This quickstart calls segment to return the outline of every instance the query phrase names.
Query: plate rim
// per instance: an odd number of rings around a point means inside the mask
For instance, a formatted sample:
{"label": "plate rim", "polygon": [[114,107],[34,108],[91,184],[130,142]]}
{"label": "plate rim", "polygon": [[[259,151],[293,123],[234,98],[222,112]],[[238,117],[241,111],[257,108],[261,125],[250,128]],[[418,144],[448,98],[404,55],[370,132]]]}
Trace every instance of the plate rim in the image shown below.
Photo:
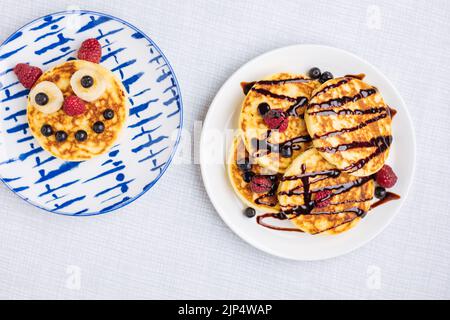
{"label": "plate rim", "polygon": [[204,186],[207,194],[216,212],[230,229],[243,240],[257,249],[275,256],[289,260],[300,261],[317,261],[330,259],[347,254],[357,249],[362,247],[375,238],[390,225],[392,221],[399,212],[408,197],[415,176],[417,152],[416,139],[416,135],[411,115],[403,98],[398,90],[388,78],[375,66],[366,60],[353,53],[343,49],[331,46],[318,44],[295,44],[273,49],[252,58],[238,68],[225,80],[209,105],[208,111],[204,119],[203,128],[212,114],[211,106],[217,103],[219,95],[223,92],[228,81],[243,69],[250,65],[254,60],[263,58],[267,56],[275,54],[280,51],[296,48],[302,48],[307,47],[321,49],[328,49],[335,50],[348,55],[357,60],[362,61],[378,73],[386,84],[391,87],[394,93],[399,99],[405,108],[405,113],[407,120],[412,132],[412,140],[411,138],[413,152],[412,169],[410,180],[406,187],[404,194],[399,200],[400,203],[398,208],[374,234],[360,242],[355,246],[349,248],[335,254],[331,254],[324,257],[316,257],[304,258],[293,256],[285,255],[261,244],[257,240],[247,236],[244,231],[238,230],[228,219],[225,214],[222,214],[218,208],[215,198],[211,196],[212,194],[207,185],[208,179],[206,169],[203,164],[203,154],[205,135],[203,129],[200,138],[200,169]]}
{"label": "plate rim", "polygon": [[163,51],[159,47],[147,34],[132,24],[120,18],[113,15],[92,10],[78,9],[74,10],[65,10],[47,14],[34,19],[23,25],[10,34],[0,45],[0,49],[6,45],[15,34],[35,22],[50,16],[55,16],[78,13],[83,14],[91,14],[103,16],[113,19],[142,34],[146,40],[154,46],[162,56],[173,76],[174,81],[178,89],[180,105],[180,119],[178,133],[171,153],[163,168],[159,174],[151,183],[147,189],[142,191],[132,198],[110,209],[103,211],[91,212],[83,213],[83,215],[75,215],[72,213],[54,210],[54,211],[50,210],[26,198],[20,194],[14,191],[12,187],[4,179],[0,174],[0,181],[12,192],[27,203],[44,211],[63,216],[78,217],[88,217],[105,214],[119,209],[129,205],[151,189],[159,180],[164,174],[170,165],[177,150],[177,148],[180,142],[183,125],[183,104],[180,84],[170,63]]}

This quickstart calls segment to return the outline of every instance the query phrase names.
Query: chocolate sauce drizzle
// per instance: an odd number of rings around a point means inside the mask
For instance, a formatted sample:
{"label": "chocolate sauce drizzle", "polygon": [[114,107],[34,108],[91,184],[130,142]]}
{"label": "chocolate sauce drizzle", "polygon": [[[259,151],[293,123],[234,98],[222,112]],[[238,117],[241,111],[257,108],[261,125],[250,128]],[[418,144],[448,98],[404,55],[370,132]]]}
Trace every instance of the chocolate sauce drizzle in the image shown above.
{"label": "chocolate sauce drizzle", "polygon": [[332,110],[322,110],[310,112],[307,113],[310,115],[327,116],[331,116],[331,115],[335,116],[348,115],[360,115],[375,114],[384,112],[387,109],[384,107],[374,107],[367,109],[363,110],[359,109],[342,109],[337,111],[330,109]]}
{"label": "chocolate sauce drizzle", "polygon": [[363,73],[359,74],[355,74],[357,75],[351,74],[345,75],[344,77],[356,78],[357,79],[362,80],[364,79],[366,75]]}
{"label": "chocolate sauce drizzle", "polygon": [[307,105],[308,101],[308,99],[307,98],[302,96],[298,97],[292,97],[284,95],[277,94],[272,92],[269,90],[262,88],[252,88],[251,90],[261,94],[267,96],[271,97],[275,99],[286,100],[294,103],[286,110],[286,114],[293,116],[299,117],[303,116],[303,113],[298,112],[297,110]]}
{"label": "chocolate sauce drizzle", "polygon": [[255,84],[270,85],[276,85],[280,84],[282,85],[288,83],[305,83],[313,81],[315,81],[311,79],[297,78],[293,78],[289,79],[269,80],[265,80],[246,82],[241,82],[241,87],[243,91],[244,95],[247,95],[248,93]]}
{"label": "chocolate sauce drizzle", "polygon": [[370,209],[373,209],[381,205],[390,201],[400,199],[400,196],[396,194],[391,192],[387,192],[384,198],[379,200],[371,205]]}
{"label": "chocolate sauce drizzle", "polygon": [[[297,228],[291,228],[275,226],[266,223],[262,220],[269,218],[281,220],[294,219],[300,215],[307,215],[338,214],[347,212],[354,213],[355,217],[348,219],[337,225],[316,233],[321,233],[348,223],[359,217],[364,218],[367,212],[358,207],[353,207],[340,211],[321,211],[315,210],[317,203],[326,201],[335,196],[349,191],[355,187],[359,187],[374,179],[373,176],[359,178],[353,181],[311,190],[311,184],[324,179],[338,177],[342,172],[337,169],[333,169],[307,173],[305,163],[301,168],[302,172],[300,175],[280,177],[279,181],[291,181],[301,179],[303,189],[296,188],[286,191],[279,192],[279,195],[303,195],[303,204],[278,213],[266,213],[257,217],[257,223],[265,227],[276,230],[299,232],[304,232]],[[396,113],[395,109],[383,107],[373,107],[369,109],[344,109],[336,111],[331,108],[340,107],[350,102],[355,102],[376,93],[376,88],[360,90],[355,96],[345,96],[327,101],[319,104],[311,104],[310,108],[328,109],[310,112],[311,115],[322,115],[327,116],[380,114],[351,128],[345,128],[320,135],[315,135],[314,139],[322,139],[348,132],[356,131],[388,116],[392,118]],[[375,151],[367,157],[359,160],[342,171],[352,172],[359,170],[372,159],[389,148],[392,142],[392,135],[375,137],[368,141],[356,141],[331,147],[317,148],[321,152],[334,153],[355,148],[361,148],[376,147]],[[264,95],[277,99],[281,99],[294,102],[287,112],[289,115],[301,116],[296,110],[308,104],[308,99],[304,97],[295,98],[273,93],[266,89],[253,87],[256,83],[267,84],[274,84],[301,80],[303,82],[307,79],[289,79],[287,80],[272,80],[249,83],[241,83],[245,94],[252,90]],[[251,143],[258,150],[264,150],[268,153],[273,152],[279,152],[284,145],[295,147],[295,143],[312,141],[310,136],[298,137],[280,144],[271,144],[266,140],[270,135],[270,129],[264,140],[254,138]],[[362,80],[365,75],[347,75],[344,79],[325,87],[313,96],[319,95],[349,82],[354,78]],[[389,201],[401,198],[397,195],[388,191],[385,198],[371,205],[371,209]],[[331,202],[330,205],[334,205],[367,202],[374,198],[355,200],[346,200],[339,202]],[[327,196],[319,200],[312,200],[312,195],[322,191],[331,191]],[[275,188],[272,193],[260,197],[275,196]],[[310,181],[311,177],[317,179]]]}
{"label": "chocolate sauce drizzle", "polygon": [[[321,188],[311,189],[311,183],[310,179],[315,177],[336,178],[342,173],[339,169],[334,169],[312,172],[306,172],[306,166],[304,163],[301,168],[301,174],[297,175],[281,177],[281,181],[291,181],[301,179],[303,187],[301,191],[296,188],[286,191],[280,192],[279,195],[303,195],[303,204],[276,214],[269,213],[261,215],[257,217],[257,223],[265,227],[277,230],[303,232],[296,228],[289,228],[274,226],[263,222],[264,219],[270,218],[274,218],[279,220],[294,219],[300,215],[308,215],[312,214],[319,215],[325,214],[354,213],[355,217],[329,229],[333,229],[358,217],[362,218],[366,215],[365,211],[358,207],[353,207],[340,211],[322,211],[318,210],[314,211],[318,202],[325,201],[337,195],[348,192],[352,189],[363,185],[373,179],[373,177],[361,177],[353,181]],[[317,202],[317,200],[312,200],[312,195],[320,191],[331,191],[329,195],[323,198]],[[373,200],[371,199],[350,200],[332,203],[333,205],[362,202]],[[323,232],[328,230],[323,230],[317,233]]]}
{"label": "chocolate sauce drizzle", "polygon": [[388,116],[388,113],[382,113],[382,114],[367,120],[353,127],[347,128],[342,128],[342,129],[329,132],[320,135],[316,134],[314,135],[314,139],[323,139],[338,135],[340,135],[344,133],[352,132],[363,128],[370,124],[378,121]]}
{"label": "chocolate sauce drizzle", "polygon": [[[300,110],[307,105],[309,101],[307,97],[302,96],[298,97],[292,97],[274,93],[267,89],[263,88],[254,88],[255,84],[269,85],[273,85],[289,83],[306,82],[315,81],[310,79],[296,78],[290,78],[292,79],[270,80],[263,80],[256,82],[242,82],[241,85],[246,95],[251,90],[263,95],[276,99],[285,100],[293,103],[286,111],[287,115],[303,118],[305,113],[300,111]],[[292,148],[292,150],[297,150],[301,149],[300,143],[312,142],[310,135],[299,136],[281,143],[271,143],[266,140],[270,137],[271,131],[269,129],[263,139],[254,138],[251,143],[253,147],[257,150],[254,156],[259,157],[273,152],[278,154],[282,148]],[[260,151],[264,151],[261,154]]]}
{"label": "chocolate sauce drizzle", "polygon": [[391,118],[395,118],[393,117],[397,114],[397,110],[388,106],[388,110]]}
{"label": "chocolate sauce drizzle", "polygon": [[[311,137],[308,135],[296,137],[292,139],[285,141],[281,143],[271,143],[267,140],[270,135],[271,131],[269,129],[264,139],[253,138],[251,142],[253,147],[257,150],[253,156],[256,157],[260,157],[272,153],[280,153],[280,150],[285,147],[290,147],[294,150],[298,150],[302,147],[298,144],[312,141]],[[258,152],[263,151],[262,154]]]}
{"label": "chocolate sauce drizzle", "polygon": [[321,94],[325,93],[331,89],[336,88],[346,83],[347,83],[353,79],[350,78],[345,78],[333,84],[326,86],[321,90],[315,93],[311,98],[318,96],[320,94]]}
{"label": "chocolate sauce drizzle", "polygon": [[339,107],[346,104],[350,102],[354,102],[372,95],[376,93],[378,91],[374,88],[370,88],[372,89],[363,89],[359,91],[356,95],[352,96],[345,96],[338,98],[333,99],[320,103],[318,103],[310,104],[310,108],[316,108],[314,107],[323,108],[330,108]]}
{"label": "chocolate sauce drizzle", "polygon": [[372,159],[387,150],[392,142],[392,138],[393,137],[389,136],[390,137],[389,139],[385,139],[382,143],[378,145],[375,151],[368,156],[359,160],[344,168],[343,170],[347,172],[354,172],[360,169],[367,163]]}
{"label": "chocolate sauce drizzle", "polygon": [[383,148],[384,145],[390,145],[392,141],[392,136],[391,135],[387,136],[381,136],[375,137],[367,141],[355,141],[350,143],[337,145],[338,146],[320,147],[316,149],[319,151],[329,153],[334,153],[342,151],[346,151],[350,149],[361,148],[368,148],[372,147]]}

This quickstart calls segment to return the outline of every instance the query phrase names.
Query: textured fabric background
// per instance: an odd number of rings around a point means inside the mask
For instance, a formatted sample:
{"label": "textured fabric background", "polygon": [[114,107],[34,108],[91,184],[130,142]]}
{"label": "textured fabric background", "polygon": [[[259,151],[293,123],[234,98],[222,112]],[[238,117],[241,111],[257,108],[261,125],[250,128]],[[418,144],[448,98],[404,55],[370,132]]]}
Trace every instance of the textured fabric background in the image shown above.
{"label": "textured fabric background", "polygon": [[204,190],[198,165],[172,165],[155,187],[137,201],[114,213],[86,218],[73,218],[53,215],[34,208],[18,198],[4,186],[0,185],[0,298],[173,298],[212,298],[361,299],[450,298],[450,196],[446,185],[450,180],[450,106],[448,97],[450,85],[450,1],[285,1],[254,0],[238,1],[94,1],[84,2],[37,0],[2,0],[0,14],[0,37],[1,41],[31,19],[75,5],[119,16],[138,27],[153,38],[170,60],[180,82],[184,103],[185,128],[192,133],[194,121],[203,119],[214,95],[230,74],[248,60],[271,49],[298,43],[316,43],[339,47],[353,52],[377,66],[398,87],[412,114],[416,131],[418,152],[415,181],[409,197],[400,213],[383,233],[367,245],[345,256],[320,262],[296,262],[279,259],[254,249],[234,235],[215,212]]}

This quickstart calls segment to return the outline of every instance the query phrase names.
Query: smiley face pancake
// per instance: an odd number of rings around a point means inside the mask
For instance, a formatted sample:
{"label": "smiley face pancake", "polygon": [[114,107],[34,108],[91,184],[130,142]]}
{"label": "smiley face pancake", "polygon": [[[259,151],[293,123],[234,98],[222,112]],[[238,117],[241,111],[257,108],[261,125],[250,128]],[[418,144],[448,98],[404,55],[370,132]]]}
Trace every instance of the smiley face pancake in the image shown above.
{"label": "smiley face pancake", "polygon": [[261,167],[267,168],[273,171],[284,172],[291,162],[297,156],[310,145],[311,139],[307,131],[304,119],[304,113],[312,92],[319,84],[318,80],[313,80],[303,75],[284,73],[278,73],[251,84],[243,102],[239,122],[239,127],[243,134],[243,140],[247,149]]}
{"label": "smiley face pancake", "polygon": [[228,175],[232,186],[235,192],[244,203],[250,207],[268,212],[278,212],[280,209],[277,198],[276,193],[280,176],[277,172],[272,172],[258,165],[249,156],[247,152],[240,136],[236,136],[232,144],[229,154],[227,162]]}
{"label": "smiley face pancake", "polygon": [[372,177],[357,177],[343,172],[325,160],[316,149],[311,148],[295,159],[282,177],[277,192],[279,202],[285,217],[294,223],[301,231],[313,234],[323,233],[334,234],[346,231],[358,223],[370,208],[374,193],[375,184]]}
{"label": "smiley face pancake", "polygon": [[32,133],[42,147],[56,157],[68,161],[80,161],[89,159],[107,152],[116,141],[126,122],[129,110],[128,101],[125,90],[121,82],[108,70],[96,63],[82,60],[71,60],[58,65],[42,74],[31,89],[28,99],[27,112],[28,123]]}
{"label": "smiley face pancake", "polygon": [[305,119],[308,131],[313,139],[313,145],[326,160],[345,172],[357,176],[367,176],[375,173],[383,166],[387,158],[392,141],[391,124],[391,114],[378,89],[364,82],[357,77],[347,76],[327,81],[315,90],[305,113]]}

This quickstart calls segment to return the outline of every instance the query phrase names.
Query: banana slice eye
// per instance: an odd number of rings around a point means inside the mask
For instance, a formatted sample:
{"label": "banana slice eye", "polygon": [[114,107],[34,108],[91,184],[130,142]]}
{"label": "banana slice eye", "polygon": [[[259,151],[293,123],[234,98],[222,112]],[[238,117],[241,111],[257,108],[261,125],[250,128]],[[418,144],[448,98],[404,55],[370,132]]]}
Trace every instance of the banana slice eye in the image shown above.
{"label": "banana slice eye", "polygon": [[77,71],[71,76],[70,82],[72,89],[77,96],[82,99],[86,101],[91,102],[97,99],[102,95],[106,88],[106,84],[104,79],[99,73],[94,70],[85,68]]}
{"label": "banana slice eye", "polygon": [[61,91],[57,85],[52,82],[48,81],[42,81],[32,88],[29,96],[30,102],[35,108],[41,112],[48,114],[53,113],[59,110],[62,106],[64,99],[63,95]]}

